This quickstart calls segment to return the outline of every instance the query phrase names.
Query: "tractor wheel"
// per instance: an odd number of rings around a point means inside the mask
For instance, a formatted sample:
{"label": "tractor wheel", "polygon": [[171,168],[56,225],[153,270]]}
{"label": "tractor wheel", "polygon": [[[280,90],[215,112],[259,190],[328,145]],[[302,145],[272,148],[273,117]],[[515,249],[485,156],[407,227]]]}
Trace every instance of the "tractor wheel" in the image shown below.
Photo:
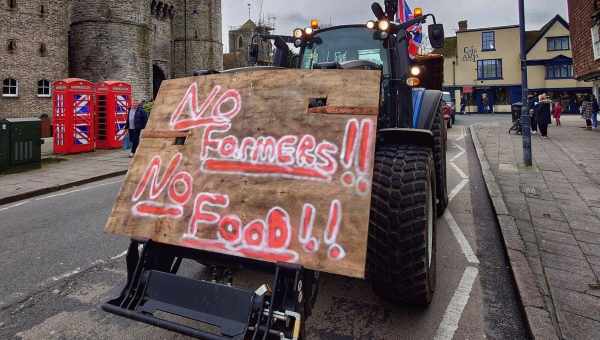
{"label": "tractor wheel", "polygon": [[[437,210],[438,216],[442,216],[447,208],[448,204],[447,176],[446,163],[447,141],[447,132],[444,126],[444,120],[441,113],[437,113],[434,119],[432,130],[434,137],[434,160],[435,166],[436,186],[437,190],[436,194],[437,204]],[[448,124],[451,124],[449,120]]]}
{"label": "tractor wheel", "polygon": [[434,165],[431,150],[423,147],[406,145],[380,147],[376,153],[373,180],[368,242],[367,267],[367,275],[372,284],[375,293],[389,301],[416,305],[428,305],[432,300],[436,278],[436,238],[435,185]]}

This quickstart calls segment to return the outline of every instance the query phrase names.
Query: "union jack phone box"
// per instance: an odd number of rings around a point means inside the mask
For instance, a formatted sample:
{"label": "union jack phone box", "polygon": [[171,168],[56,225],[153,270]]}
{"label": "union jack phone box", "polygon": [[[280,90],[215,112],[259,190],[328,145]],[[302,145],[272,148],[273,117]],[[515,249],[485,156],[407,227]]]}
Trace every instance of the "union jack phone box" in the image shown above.
{"label": "union jack phone box", "polygon": [[126,130],[125,130],[128,117],[128,112],[132,105],[132,89],[130,84],[124,82],[114,81],[105,81],[100,83],[96,84],[95,109],[96,107],[95,124],[95,132],[96,148],[101,149],[117,149],[122,148]]}
{"label": "union jack phone box", "polygon": [[75,78],[70,78],[54,82],[52,86],[54,135],[53,144],[53,149],[55,154],[74,154],[88,152],[95,150],[95,139],[94,132],[95,124],[94,119],[95,107],[94,102],[95,88],[94,84],[86,80]]}

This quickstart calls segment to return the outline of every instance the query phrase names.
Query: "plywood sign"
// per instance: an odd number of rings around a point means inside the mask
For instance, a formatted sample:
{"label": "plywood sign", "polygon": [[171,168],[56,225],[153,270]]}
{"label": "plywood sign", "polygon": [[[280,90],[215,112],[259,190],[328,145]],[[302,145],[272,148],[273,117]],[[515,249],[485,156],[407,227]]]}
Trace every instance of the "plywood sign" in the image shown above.
{"label": "plywood sign", "polygon": [[371,185],[380,87],[380,72],[361,70],[262,70],[164,81],[153,108],[148,125],[106,228],[111,233],[151,239],[155,241],[266,261],[299,263],[308,268],[355,277],[364,277],[366,257]]}

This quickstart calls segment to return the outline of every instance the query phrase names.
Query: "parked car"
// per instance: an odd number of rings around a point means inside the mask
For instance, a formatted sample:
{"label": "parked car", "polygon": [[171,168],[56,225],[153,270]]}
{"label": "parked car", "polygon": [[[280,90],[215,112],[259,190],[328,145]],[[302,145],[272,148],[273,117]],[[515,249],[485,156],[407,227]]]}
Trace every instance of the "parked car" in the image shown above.
{"label": "parked car", "polygon": [[448,92],[443,92],[442,101],[443,99],[442,107],[442,111],[445,119],[447,123],[447,127],[450,129],[455,122],[455,117],[456,113],[455,108],[455,103],[452,98],[450,93]]}

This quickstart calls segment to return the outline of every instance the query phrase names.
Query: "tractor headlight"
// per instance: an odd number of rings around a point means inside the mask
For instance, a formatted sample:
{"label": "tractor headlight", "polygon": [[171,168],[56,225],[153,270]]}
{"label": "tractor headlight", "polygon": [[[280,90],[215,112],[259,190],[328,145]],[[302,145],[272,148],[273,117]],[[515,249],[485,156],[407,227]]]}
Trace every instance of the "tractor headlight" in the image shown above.
{"label": "tractor headlight", "polygon": [[376,22],[371,20],[367,22],[366,26],[367,28],[372,30],[375,29],[376,25]]}
{"label": "tractor headlight", "polygon": [[412,66],[410,70],[410,74],[415,77],[418,77],[422,72],[421,68],[418,66]]}
{"label": "tractor headlight", "polygon": [[305,35],[309,35],[309,36],[313,34],[314,30],[312,27],[308,27],[303,31],[307,34]]}
{"label": "tractor headlight", "polygon": [[387,32],[390,28],[390,22],[387,20],[380,20],[378,23],[378,28],[380,31]]}
{"label": "tractor headlight", "polygon": [[304,33],[302,29],[298,28],[293,31],[293,37],[296,39],[301,39],[303,37]]}

